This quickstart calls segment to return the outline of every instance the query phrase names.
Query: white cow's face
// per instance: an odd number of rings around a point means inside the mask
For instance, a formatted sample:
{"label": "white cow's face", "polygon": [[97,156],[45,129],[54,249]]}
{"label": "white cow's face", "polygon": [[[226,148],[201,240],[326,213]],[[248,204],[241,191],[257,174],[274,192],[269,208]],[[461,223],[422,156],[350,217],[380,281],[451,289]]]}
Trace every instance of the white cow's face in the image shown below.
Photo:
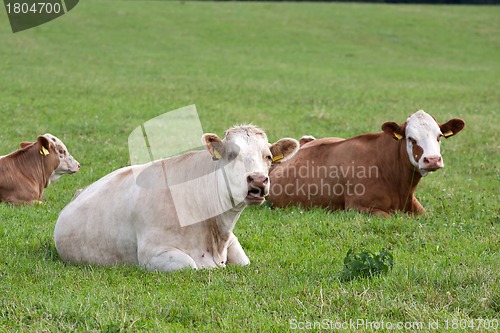
{"label": "white cow's face", "polygon": [[46,138],[53,144],[58,155],[60,161],[59,165],[49,178],[51,182],[56,180],[60,178],[64,174],[71,174],[76,172],[80,170],[80,165],[76,159],[71,155],[62,141],[53,135],[49,133],[43,135]]}
{"label": "white cow's face", "polygon": [[244,203],[254,205],[258,205],[262,203],[269,192],[269,179],[268,175],[271,165],[279,160],[290,158],[298,149],[299,145],[297,141],[293,139],[283,139],[272,145],[269,144],[266,134],[262,130],[252,126],[237,126],[226,131],[224,140],[219,139],[217,135],[213,134],[205,134],[202,139],[213,159],[220,163],[221,171],[226,186],[234,204]]}
{"label": "white cow's face", "polygon": [[435,171],[444,167],[444,162],[440,152],[440,144],[442,136],[447,138],[462,130],[464,126],[463,120],[455,118],[442,125],[438,124],[434,118],[422,110],[420,110],[410,116],[404,124],[400,126],[395,123],[386,123],[381,127],[385,132],[391,134],[398,140],[404,138],[406,142],[406,148],[410,162],[415,168],[417,168],[422,176],[426,176],[430,172]]}

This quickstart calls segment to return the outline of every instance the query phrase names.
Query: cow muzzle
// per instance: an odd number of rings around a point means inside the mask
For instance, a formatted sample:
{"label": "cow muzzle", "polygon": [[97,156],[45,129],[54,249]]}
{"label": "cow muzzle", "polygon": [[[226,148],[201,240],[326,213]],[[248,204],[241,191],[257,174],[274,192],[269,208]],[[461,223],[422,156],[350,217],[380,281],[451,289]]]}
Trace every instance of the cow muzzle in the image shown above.
{"label": "cow muzzle", "polygon": [[78,172],[80,170],[81,166],[77,161],[76,164],[75,163],[72,167],[71,166],[69,170],[71,174]]}
{"label": "cow muzzle", "polygon": [[248,191],[245,200],[248,204],[257,205],[262,204],[265,200],[265,196],[267,196],[269,192],[269,178],[267,175],[259,173],[254,173],[247,176],[247,181]]}
{"label": "cow muzzle", "polygon": [[439,170],[437,169],[443,168],[444,164],[443,165],[443,160],[441,156],[430,156],[426,157],[423,157],[422,161],[423,165],[422,164],[422,169],[429,172]]}

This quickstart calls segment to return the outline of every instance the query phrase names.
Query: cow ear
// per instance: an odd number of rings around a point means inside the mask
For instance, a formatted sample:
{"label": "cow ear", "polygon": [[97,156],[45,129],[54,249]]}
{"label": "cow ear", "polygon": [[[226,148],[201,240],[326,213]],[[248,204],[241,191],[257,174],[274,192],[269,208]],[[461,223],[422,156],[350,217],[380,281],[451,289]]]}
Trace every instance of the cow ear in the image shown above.
{"label": "cow ear", "polygon": [[400,125],[394,122],[385,122],[381,127],[384,132],[392,137],[397,140],[401,140],[405,135],[405,126]]}
{"label": "cow ear", "polygon": [[300,146],[298,141],[292,138],[283,138],[278,141],[270,146],[270,150],[273,157],[272,162],[274,164],[278,164],[283,162],[289,159],[294,156],[297,151],[298,151]]}
{"label": "cow ear", "polygon": [[316,140],[316,138],[312,136],[308,135],[304,136],[302,136],[299,141],[299,143],[300,147],[301,147],[307,143],[311,142]]}
{"label": "cow ear", "polygon": [[213,160],[217,160],[221,158],[222,156],[222,146],[223,148],[222,140],[215,134],[209,133],[207,133],[202,135],[202,143],[204,144],[211,155]]}
{"label": "cow ear", "polygon": [[51,144],[48,139],[43,136],[39,136],[37,139],[37,141],[40,145],[40,154],[44,156],[46,156],[50,154],[50,152]]}
{"label": "cow ear", "polygon": [[27,148],[29,146],[33,144],[34,144],[34,142],[30,142],[24,141],[19,144],[21,150],[22,149]]}
{"label": "cow ear", "polygon": [[462,119],[458,118],[453,118],[444,124],[440,125],[440,128],[442,133],[445,138],[451,137],[459,132],[464,128],[465,124],[465,123]]}

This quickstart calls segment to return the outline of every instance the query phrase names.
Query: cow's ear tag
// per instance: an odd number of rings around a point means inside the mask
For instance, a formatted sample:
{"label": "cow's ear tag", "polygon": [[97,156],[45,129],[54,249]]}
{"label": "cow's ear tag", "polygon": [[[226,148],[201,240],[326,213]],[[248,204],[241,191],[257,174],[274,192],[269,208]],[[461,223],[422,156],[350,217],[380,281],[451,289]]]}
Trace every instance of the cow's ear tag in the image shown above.
{"label": "cow's ear tag", "polygon": [[40,149],[40,154],[44,156],[46,156],[50,153],[49,152],[46,148],[42,146],[41,151]]}
{"label": "cow's ear tag", "polygon": [[219,150],[213,149],[213,154],[214,152],[213,159],[214,160],[218,160],[222,157],[220,153],[217,151]]}
{"label": "cow's ear tag", "polygon": [[443,134],[444,137],[446,138],[453,135],[453,132],[450,130],[444,133]]}
{"label": "cow's ear tag", "polygon": [[395,132],[394,133],[393,132],[394,136],[397,140],[400,140],[404,137],[400,134]]}
{"label": "cow's ear tag", "polygon": [[284,158],[284,155],[282,154],[278,154],[280,155],[273,156],[272,161],[274,163]]}

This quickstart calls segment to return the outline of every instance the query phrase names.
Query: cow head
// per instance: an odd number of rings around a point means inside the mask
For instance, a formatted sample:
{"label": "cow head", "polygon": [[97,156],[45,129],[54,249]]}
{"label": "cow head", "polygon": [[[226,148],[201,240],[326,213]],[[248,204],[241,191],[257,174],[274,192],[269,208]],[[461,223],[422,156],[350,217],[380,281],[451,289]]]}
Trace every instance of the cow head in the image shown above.
{"label": "cow head", "polygon": [[[64,174],[71,174],[76,172],[80,170],[80,165],[69,152],[63,142],[52,134],[48,133],[42,136],[47,139],[49,143],[54,149],[59,159],[59,165],[54,171],[49,178],[49,183],[57,180]],[[20,148],[24,148],[32,144],[31,142],[20,142]]]}
{"label": "cow head", "polygon": [[[80,170],[80,165],[69,152],[63,142],[52,134],[48,133],[42,136],[47,139],[49,143],[54,149],[59,159],[59,165],[54,171],[49,178],[49,183],[57,180],[64,174],[71,174],[76,172]],[[20,147],[21,149],[26,147],[32,144],[31,142],[21,142]]]}
{"label": "cow head", "polygon": [[[59,159],[57,158],[55,148],[47,138],[43,136],[38,136],[36,141],[22,148],[26,150],[32,150],[34,147],[34,153],[42,162],[46,170],[51,171],[56,169],[59,163]],[[50,183],[50,179],[48,179],[45,187]],[[34,160],[36,164],[37,159],[34,159]]]}
{"label": "cow head", "polygon": [[71,155],[66,147],[62,141],[50,133],[47,133],[43,135],[54,145],[55,149],[60,161],[59,165],[50,177],[50,181],[55,181],[60,178],[64,174],[71,174],[76,172],[80,170],[80,165],[76,159]]}
{"label": "cow head", "polygon": [[406,147],[409,159],[412,165],[417,168],[422,176],[426,176],[430,172],[438,170],[444,166],[444,162],[440,152],[440,143],[442,137],[448,138],[458,133],[464,128],[465,124],[463,120],[458,118],[454,118],[443,124],[439,124],[434,118],[422,110],[419,110],[408,118],[404,124],[400,125],[394,122],[387,122],[382,125],[382,130],[397,140],[405,139],[406,143]]}
{"label": "cow head", "polygon": [[289,138],[284,138],[273,144],[269,144],[266,134],[260,129],[250,125],[244,125],[231,128],[225,132],[225,138],[221,140],[216,134],[207,133],[202,136],[202,141],[208,151],[212,155],[212,159],[218,162],[224,175],[225,186],[229,189],[229,193],[234,204],[244,203],[254,205],[262,204],[269,192],[269,170],[272,164],[281,162],[290,158],[295,154],[299,147],[297,140]]}

